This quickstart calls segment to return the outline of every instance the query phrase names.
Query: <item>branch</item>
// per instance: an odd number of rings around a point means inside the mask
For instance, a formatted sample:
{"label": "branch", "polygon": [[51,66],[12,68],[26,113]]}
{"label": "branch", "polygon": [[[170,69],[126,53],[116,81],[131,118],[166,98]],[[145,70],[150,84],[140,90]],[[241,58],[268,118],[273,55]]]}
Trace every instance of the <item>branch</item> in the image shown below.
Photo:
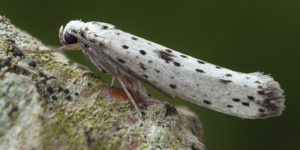
{"label": "branch", "polygon": [[179,111],[169,104],[160,102],[150,97],[144,100],[152,103],[142,110],[142,117],[139,117],[124,95],[123,89],[113,88],[104,83],[85,67],[69,60],[63,54],[55,53],[38,55],[30,53],[25,53],[20,50],[24,49],[37,50],[50,49],[36,39],[12,25],[9,19],[0,15],[0,111],[0,149],[121,149],[198,149],[202,150],[204,147],[200,140],[201,138],[202,128],[199,120],[187,110]]}

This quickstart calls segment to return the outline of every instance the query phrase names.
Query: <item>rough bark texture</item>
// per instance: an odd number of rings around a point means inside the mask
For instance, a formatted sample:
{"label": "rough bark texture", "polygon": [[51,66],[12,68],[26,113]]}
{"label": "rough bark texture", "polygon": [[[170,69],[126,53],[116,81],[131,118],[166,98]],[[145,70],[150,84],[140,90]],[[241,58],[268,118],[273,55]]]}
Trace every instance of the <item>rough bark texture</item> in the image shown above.
{"label": "rough bark texture", "polygon": [[145,100],[153,102],[146,109],[142,110],[142,115],[139,117],[124,95],[123,90],[116,88],[112,88],[105,84],[85,67],[69,60],[60,53],[55,53],[38,55],[30,53],[23,53],[22,49],[38,50],[47,49],[41,42],[15,27],[7,18],[0,16],[0,134],[0,149],[115,149],[205,149],[200,140],[202,131],[201,123],[194,115],[183,111],[178,111],[170,104],[159,102],[151,98]]}

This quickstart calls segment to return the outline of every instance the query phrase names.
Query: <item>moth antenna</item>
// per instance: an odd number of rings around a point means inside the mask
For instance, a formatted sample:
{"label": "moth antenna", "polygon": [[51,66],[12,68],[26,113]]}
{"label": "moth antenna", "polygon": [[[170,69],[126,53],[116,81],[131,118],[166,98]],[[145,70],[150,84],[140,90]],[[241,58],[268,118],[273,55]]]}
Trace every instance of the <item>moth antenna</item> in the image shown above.
{"label": "moth antenna", "polygon": [[26,49],[22,49],[22,52],[28,53],[39,54],[51,53],[56,52],[63,52],[68,51],[81,50],[79,49],[81,44],[77,43],[75,44],[65,45],[58,48],[51,49],[45,50],[31,50],[24,48]]}

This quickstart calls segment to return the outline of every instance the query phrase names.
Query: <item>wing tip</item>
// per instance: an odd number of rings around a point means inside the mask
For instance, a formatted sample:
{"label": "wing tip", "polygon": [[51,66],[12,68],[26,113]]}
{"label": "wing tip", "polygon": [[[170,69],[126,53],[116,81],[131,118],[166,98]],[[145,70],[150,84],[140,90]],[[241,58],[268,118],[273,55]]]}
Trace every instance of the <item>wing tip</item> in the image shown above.
{"label": "wing tip", "polygon": [[280,116],[283,112],[285,109],[285,101],[284,90],[279,86],[281,85],[270,76],[268,75],[261,75],[260,77],[264,79],[262,80],[266,80],[266,86],[261,90],[259,94],[261,94],[264,98],[262,105],[265,109],[264,111],[260,111],[259,117],[262,118],[266,118]]}

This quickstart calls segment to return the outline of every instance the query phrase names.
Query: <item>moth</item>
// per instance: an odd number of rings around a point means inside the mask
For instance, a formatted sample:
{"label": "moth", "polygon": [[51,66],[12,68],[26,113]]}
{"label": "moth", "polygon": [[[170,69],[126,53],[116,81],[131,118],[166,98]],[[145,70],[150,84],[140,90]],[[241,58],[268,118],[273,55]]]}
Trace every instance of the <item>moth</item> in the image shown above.
{"label": "moth", "polygon": [[283,91],[278,83],[270,76],[258,72],[252,73],[243,73],[224,68],[187,55],[137,36],[118,29],[113,25],[107,23],[91,21],[92,22],[83,22],[78,20],[68,22],[65,27],[62,26],[59,31],[59,37],[61,42],[65,45],[72,45],[76,44],[80,46],[83,52],[92,63],[95,66],[100,70],[106,71],[118,80],[137,109],[139,106],[135,104],[136,98],[134,97],[136,90],[134,81],[144,82],[169,95],[179,97],[192,103],[212,109],[216,111],[235,116],[249,119],[266,118],[280,115],[284,109],[284,100]]}

